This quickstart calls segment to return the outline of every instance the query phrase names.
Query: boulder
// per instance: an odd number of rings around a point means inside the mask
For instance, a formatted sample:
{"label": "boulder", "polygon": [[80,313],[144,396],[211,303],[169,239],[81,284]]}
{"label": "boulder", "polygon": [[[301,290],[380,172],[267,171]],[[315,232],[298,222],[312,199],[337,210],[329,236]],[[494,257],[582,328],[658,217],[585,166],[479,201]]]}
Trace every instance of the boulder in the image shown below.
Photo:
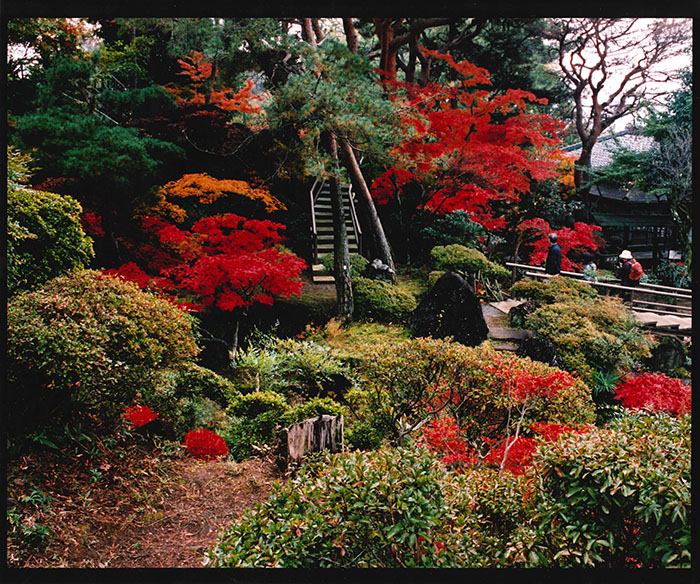
{"label": "boulder", "polygon": [[460,274],[453,272],[448,272],[439,278],[433,287],[424,297],[417,308],[410,315],[408,323],[416,336],[429,336],[436,338],[452,337],[457,341],[468,346],[477,346],[487,339],[488,327],[485,321],[480,303],[469,283]]}
{"label": "boulder", "polygon": [[564,370],[564,363],[557,346],[553,341],[545,337],[532,336],[527,337],[522,340],[518,349],[515,354],[520,357],[528,357],[533,360],[536,360]]}
{"label": "boulder", "polygon": [[394,279],[394,271],[386,264],[377,258],[367,265],[362,274],[363,277],[370,279],[384,281],[388,283],[393,283]]}

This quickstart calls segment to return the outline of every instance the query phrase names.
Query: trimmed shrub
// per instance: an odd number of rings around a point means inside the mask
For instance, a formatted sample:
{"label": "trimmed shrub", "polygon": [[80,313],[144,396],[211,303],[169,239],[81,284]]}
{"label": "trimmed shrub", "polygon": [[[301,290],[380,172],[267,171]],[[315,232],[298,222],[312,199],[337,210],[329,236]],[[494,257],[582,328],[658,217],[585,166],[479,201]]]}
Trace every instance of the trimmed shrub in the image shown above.
{"label": "trimmed shrub", "polygon": [[522,279],[511,286],[509,291],[512,297],[526,299],[530,299],[546,303],[550,303],[562,301],[572,298],[594,298],[599,296],[595,288],[585,282],[570,278],[560,276],[551,278],[544,282],[532,279]]}
{"label": "trimmed shrub", "polygon": [[561,567],[579,566],[620,568],[625,567],[659,568],[690,567],[690,415],[677,418],[658,415],[627,415],[611,422],[609,428],[581,435],[565,436],[541,449],[535,460],[536,475],[540,486],[536,514],[543,541],[547,542],[545,558],[547,565]]}
{"label": "trimmed shrub", "polygon": [[94,256],[92,241],[84,232],[80,223],[81,205],[69,196],[35,190],[8,184],[7,203],[8,238],[7,243],[7,286],[10,295],[22,290],[31,290],[53,278],[74,269],[86,267]]}
{"label": "trimmed shrub", "polygon": [[330,398],[325,398],[314,398],[293,407],[286,416],[284,421],[286,426],[323,415],[344,416],[347,420],[348,410],[337,402]]}
{"label": "trimmed shrub", "polygon": [[416,298],[413,294],[399,287],[382,281],[369,279],[361,277],[352,278],[352,284],[355,307],[354,318],[371,318],[385,322],[402,322],[417,306]]}
{"label": "trimmed shrub", "polygon": [[159,372],[153,390],[143,392],[143,399],[161,413],[160,420],[165,433],[179,440],[189,431],[197,427],[221,432],[228,425],[225,413],[226,407],[240,396],[233,383],[224,377],[208,369],[192,363],[189,363],[178,369],[163,370]]}
{"label": "trimmed shrub", "polygon": [[470,248],[457,244],[453,244],[445,246],[438,246],[433,248],[430,253],[436,270],[443,271],[454,271],[469,274],[475,274],[479,273],[484,277],[504,280],[511,276],[511,272],[506,268],[487,259],[485,255],[478,250]]}
{"label": "trimmed shrub", "polygon": [[306,466],[295,478],[284,484],[276,484],[270,499],[250,510],[221,533],[215,546],[208,550],[205,561],[209,567],[287,567],[291,568],[364,567],[380,568],[399,567],[436,567],[445,565],[439,546],[433,544],[448,519],[448,509],[443,499],[440,483],[444,473],[435,457],[422,449],[398,449],[367,453],[357,452],[346,454],[327,455],[316,464]]}
{"label": "trimmed shrub", "polygon": [[30,426],[77,416],[96,415],[104,424],[116,423],[124,406],[131,404],[140,392],[146,393],[154,388],[158,369],[178,366],[193,358],[198,352],[193,333],[193,318],[167,301],[142,291],[134,284],[93,271],[77,271],[67,276],[53,279],[37,291],[18,294],[8,302],[8,405],[13,431],[28,430]]}
{"label": "trimmed shrub", "polygon": [[672,378],[660,373],[644,373],[629,376],[622,382],[617,385],[615,397],[622,402],[623,406],[631,410],[642,410],[663,411],[675,415],[689,413],[691,408],[691,387],[679,379]]}
{"label": "trimmed shrub", "polygon": [[[478,439],[506,426],[507,406],[520,407],[527,401],[525,423],[544,421],[566,424],[585,424],[594,420],[594,408],[587,385],[567,373],[542,363],[496,351],[487,343],[477,347],[469,347],[446,340],[419,338],[388,346],[378,344],[369,349],[358,365],[358,371],[365,380],[366,400],[363,408],[356,411],[357,415],[392,441],[398,443],[432,416],[435,410],[447,403],[442,412],[454,416],[467,439]],[[518,393],[511,390],[511,377],[522,381],[520,387],[533,389]]]}
{"label": "trimmed shrub", "polygon": [[231,419],[227,428],[223,430],[222,436],[227,443],[231,454],[238,460],[246,459],[258,450],[273,446],[277,442],[276,427],[285,425],[290,413],[290,408],[284,396],[272,391],[258,391],[239,397],[229,406],[227,413]]}
{"label": "trimmed shrub", "polygon": [[596,298],[573,298],[542,306],[525,318],[525,326],[550,339],[556,344],[568,371],[576,371],[589,384],[593,384],[596,370],[613,372],[623,375],[639,365],[644,358],[650,357],[653,338],[640,330],[633,316],[618,298],[598,297]]}
{"label": "trimmed shrub", "polygon": [[[351,278],[360,277],[369,264],[369,260],[360,254],[349,253],[351,269]],[[326,270],[332,274],[334,271],[334,253],[329,253],[327,254],[323,254],[319,256],[319,260],[323,265]]]}

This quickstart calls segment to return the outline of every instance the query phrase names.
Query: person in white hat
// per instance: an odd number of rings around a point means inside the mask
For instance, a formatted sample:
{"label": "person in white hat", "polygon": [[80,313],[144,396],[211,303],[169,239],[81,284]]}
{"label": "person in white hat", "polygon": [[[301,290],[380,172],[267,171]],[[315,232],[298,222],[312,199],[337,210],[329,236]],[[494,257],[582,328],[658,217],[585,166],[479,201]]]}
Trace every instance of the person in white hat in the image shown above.
{"label": "person in white hat", "polygon": [[[620,266],[620,271],[619,273],[622,286],[631,287],[635,287],[639,285],[643,270],[640,263],[635,259],[629,250],[624,250],[619,254]],[[631,294],[627,293],[624,296],[626,300],[630,299]]]}

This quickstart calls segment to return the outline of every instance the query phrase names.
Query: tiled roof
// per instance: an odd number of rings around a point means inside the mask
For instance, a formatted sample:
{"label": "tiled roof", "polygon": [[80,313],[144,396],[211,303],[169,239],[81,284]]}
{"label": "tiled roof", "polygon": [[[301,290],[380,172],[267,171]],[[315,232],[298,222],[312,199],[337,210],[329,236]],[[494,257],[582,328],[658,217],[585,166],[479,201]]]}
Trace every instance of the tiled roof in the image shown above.
{"label": "tiled roof", "polygon": [[[649,151],[654,143],[654,139],[650,137],[637,135],[633,134],[628,131],[624,131],[599,138],[595,144],[591,156],[591,168],[597,168],[607,166],[612,160],[612,154],[621,147],[637,152]],[[580,155],[582,147],[578,144],[564,148],[563,150],[577,157]]]}

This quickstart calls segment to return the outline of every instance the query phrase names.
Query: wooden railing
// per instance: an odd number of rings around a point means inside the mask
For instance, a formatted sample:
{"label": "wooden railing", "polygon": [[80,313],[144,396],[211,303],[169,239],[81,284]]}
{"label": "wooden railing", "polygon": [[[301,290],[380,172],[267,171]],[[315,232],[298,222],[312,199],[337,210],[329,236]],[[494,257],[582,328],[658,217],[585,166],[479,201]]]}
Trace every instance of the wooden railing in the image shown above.
{"label": "wooden railing", "polygon": [[[629,302],[631,306],[643,311],[682,316],[691,316],[693,307],[680,304],[672,304],[638,299],[638,295],[642,294],[663,299],[672,299],[678,301],[692,301],[692,290],[646,283],[642,283],[638,286],[634,287],[623,286],[617,283],[621,280],[610,280],[605,282],[590,280],[584,280],[589,284],[597,288],[614,291],[619,291],[629,296]],[[524,275],[528,277],[547,279],[555,276],[545,273],[545,268],[510,262],[505,265],[513,269],[513,280],[517,279],[517,270],[524,270]],[[575,272],[562,271],[559,275],[583,280],[583,274]]]}
{"label": "wooden railing", "polygon": [[[318,238],[315,207],[317,200],[327,180],[316,178],[310,190],[310,199],[312,242],[313,264],[318,263]],[[351,218],[357,240],[358,248],[361,254],[362,246],[362,232],[353,199],[352,186],[348,185],[348,190],[349,206]]]}

